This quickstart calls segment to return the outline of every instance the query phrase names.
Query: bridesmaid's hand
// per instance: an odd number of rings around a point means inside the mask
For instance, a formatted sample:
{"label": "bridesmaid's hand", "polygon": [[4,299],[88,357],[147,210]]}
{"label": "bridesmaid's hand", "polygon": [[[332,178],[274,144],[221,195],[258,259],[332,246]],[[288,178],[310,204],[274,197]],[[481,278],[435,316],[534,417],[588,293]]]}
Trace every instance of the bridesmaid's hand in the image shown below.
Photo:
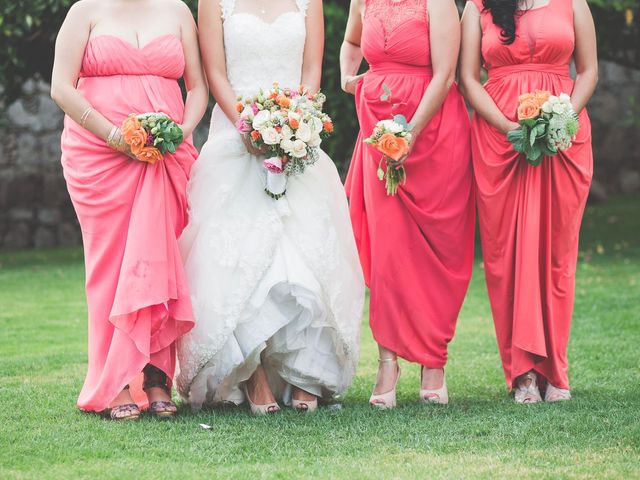
{"label": "bridesmaid's hand", "polygon": [[511,131],[516,130],[521,128],[521,126],[519,123],[508,120],[505,124],[503,128],[501,129],[502,133],[506,135],[507,134]]}
{"label": "bridesmaid's hand", "polygon": [[341,86],[343,91],[351,94],[355,94],[357,83],[365,76],[367,72],[358,75],[352,76],[346,76],[343,81]]}
{"label": "bridesmaid's hand", "polygon": [[398,169],[402,167],[411,154],[414,144],[415,140],[420,133],[411,136],[412,138],[408,145],[408,152],[402,157],[397,161],[390,158],[386,156],[386,162],[389,167]]}
{"label": "bridesmaid's hand", "polygon": [[268,150],[266,145],[261,146],[263,147],[258,148],[254,146],[249,135],[247,134],[241,134],[242,140],[249,154],[256,156],[260,156],[266,154]]}

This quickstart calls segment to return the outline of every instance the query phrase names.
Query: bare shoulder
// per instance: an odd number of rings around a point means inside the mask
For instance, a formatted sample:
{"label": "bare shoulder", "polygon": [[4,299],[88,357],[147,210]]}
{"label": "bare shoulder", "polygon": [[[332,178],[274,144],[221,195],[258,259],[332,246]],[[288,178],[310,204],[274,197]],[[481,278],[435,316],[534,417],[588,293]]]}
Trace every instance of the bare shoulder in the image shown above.
{"label": "bare shoulder", "polygon": [[72,4],[67,14],[67,19],[75,22],[84,20],[91,21],[100,11],[103,4],[100,0],[80,0]]}
{"label": "bare shoulder", "polygon": [[162,0],[163,6],[173,13],[177,15],[182,19],[189,17],[193,17],[192,13],[188,6],[184,1],[180,0]]}

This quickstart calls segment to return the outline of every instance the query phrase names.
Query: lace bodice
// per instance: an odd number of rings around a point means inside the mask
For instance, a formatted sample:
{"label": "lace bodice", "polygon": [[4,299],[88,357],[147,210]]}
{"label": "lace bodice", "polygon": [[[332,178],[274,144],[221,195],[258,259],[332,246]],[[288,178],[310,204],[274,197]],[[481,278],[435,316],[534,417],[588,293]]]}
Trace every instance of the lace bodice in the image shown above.
{"label": "lace bodice", "polygon": [[386,43],[391,34],[395,29],[411,20],[415,20],[427,22],[427,0],[366,0],[365,16],[371,20],[375,19],[381,23],[383,29]]}
{"label": "lace bodice", "polygon": [[259,88],[269,88],[275,80],[283,86],[295,87],[300,84],[306,35],[305,16],[309,0],[277,0],[268,2],[268,11],[261,12],[257,2],[250,0],[220,0],[224,31],[224,39],[227,75],[233,89],[238,95],[247,96],[256,94]]}

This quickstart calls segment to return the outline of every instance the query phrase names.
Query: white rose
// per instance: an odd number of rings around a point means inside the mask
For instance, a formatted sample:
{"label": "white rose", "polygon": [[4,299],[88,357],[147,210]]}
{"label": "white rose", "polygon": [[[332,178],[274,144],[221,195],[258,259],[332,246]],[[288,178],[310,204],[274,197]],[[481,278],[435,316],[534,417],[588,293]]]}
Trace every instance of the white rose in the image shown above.
{"label": "white rose", "polygon": [[292,129],[287,125],[284,125],[282,128],[281,134],[282,138],[287,140],[292,138],[294,134]]}
{"label": "white rose", "polygon": [[389,132],[395,134],[402,132],[404,130],[403,126],[392,120],[383,120],[382,123],[383,128],[384,128]]}
{"label": "white rose", "polygon": [[311,128],[308,123],[302,122],[301,122],[296,132],[296,137],[297,139],[302,141],[303,142],[307,142],[311,139],[312,135],[312,131]]}
{"label": "white rose", "polygon": [[567,113],[568,109],[568,107],[566,104],[558,102],[559,103],[554,104],[553,107],[553,113],[561,115]]}
{"label": "white rose", "polygon": [[549,114],[553,111],[553,105],[551,104],[552,103],[548,101],[544,103],[541,108],[544,113]]}
{"label": "white rose", "polygon": [[319,134],[318,133],[314,133],[309,141],[308,143],[307,141],[308,146],[313,147],[319,147],[321,143],[321,138]]}
{"label": "white rose", "polygon": [[570,97],[569,95],[565,93],[561,93],[559,97],[559,100],[564,103],[568,105],[570,105]]}
{"label": "white rose", "polygon": [[292,155],[293,153],[294,145],[294,141],[285,138],[280,144],[280,146],[288,155]]}
{"label": "white rose", "polygon": [[293,147],[291,153],[291,155],[297,158],[304,158],[307,154],[307,148],[305,143],[301,140],[295,140],[293,143]]}
{"label": "white rose", "polygon": [[261,134],[264,142],[268,145],[275,145],[280,143],[281,137],[275,128],[269,127],[261,131]]}
{"label": "white rose", "polygon": [[246,105],[242,112],[240,116],[241,119],[246,120],[251,120],[254,116],[252,108],[248,105]]}
{"label": "white rose", "polygon": [[260,110],[255,116],[253,122],[253,128],[260,131],[266,128],[270,121],[271,115],[269,111],[265,110]]}

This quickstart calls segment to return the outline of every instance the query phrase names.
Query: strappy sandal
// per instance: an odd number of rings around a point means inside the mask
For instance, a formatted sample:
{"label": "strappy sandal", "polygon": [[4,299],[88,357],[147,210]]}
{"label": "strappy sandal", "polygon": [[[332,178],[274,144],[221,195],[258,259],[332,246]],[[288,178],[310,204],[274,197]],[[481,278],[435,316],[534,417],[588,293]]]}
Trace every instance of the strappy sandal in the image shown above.
{"label": "strappy sandal", "polygon": [[551,402],[549,403],[571,400],[571,395],[570,390],[558,388],[547,382],[547,386],[545,394],[545,402]]}
{"label": "strappy sandal", "polygon": [[[534,371],[530,371],[518,378],[515,390],[515,402],[521,404],[531,404],[541,402],[542,398],[537,383],[537,376]],[[531,380],[529,386],[525,386],[527,380]]]}
{"label": "strappy sandal", "polygon": [[[105,409],[102,413],[102,415],[112,420],[117,421],[136,420],[140,418],[141,414],[140,410],[137,404],[133,403],[128,403]],[[126,385],[122,390],[129,390],[129,385]]]}
{"label": "strappy sandal", "polygon": [[[163,371],[152,365],[148,364],[144,369],[144,380],[143,389],[148,397],[149,395],[148,390],[152,388],[162,388],[170,397],[171,393],[166,384],[167,380],[167,376]],[[155,401],[150,403],[148,410],[151,415],[165,418],[174,416],[177,412],[177,407],[175,403],[169,400],[170,401]]]}

